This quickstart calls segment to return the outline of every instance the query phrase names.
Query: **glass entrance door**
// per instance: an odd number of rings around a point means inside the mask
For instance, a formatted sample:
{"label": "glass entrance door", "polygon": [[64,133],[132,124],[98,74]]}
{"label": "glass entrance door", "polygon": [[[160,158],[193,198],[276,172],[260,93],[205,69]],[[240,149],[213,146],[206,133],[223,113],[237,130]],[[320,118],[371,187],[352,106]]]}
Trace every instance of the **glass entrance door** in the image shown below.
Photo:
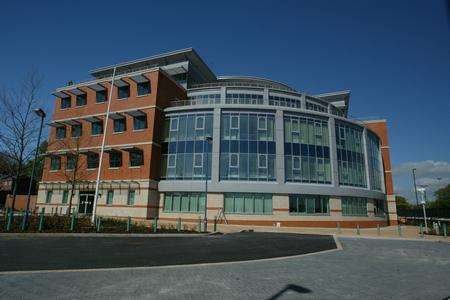
{"label": "glass entrance door", "polygon": [[95,194],[87,193],[80,193],[79,202],[78,213],[81,214],[92,214],[93,209],[94,195]]}

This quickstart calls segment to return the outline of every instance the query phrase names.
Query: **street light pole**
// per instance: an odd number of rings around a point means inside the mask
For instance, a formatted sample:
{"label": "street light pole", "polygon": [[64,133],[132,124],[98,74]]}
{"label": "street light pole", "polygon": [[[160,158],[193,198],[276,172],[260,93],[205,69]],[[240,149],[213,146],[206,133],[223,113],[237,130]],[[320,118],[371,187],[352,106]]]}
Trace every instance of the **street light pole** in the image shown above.
{"label": "street light pole", "polygon": [[[209,169],[208,158],[208,152],[206,152],[206,161],[205,180],[205,203],[204,218],[203,223],[204,221],[204,231],[207,232],[207,223],[208,225],[207,216],[207,207],[208,189],[208,173]],[[212,137],[206,135],[205,140],[209,146],[210,145],[212,141]]]}
{"label": "street light pole", "polygon": [[26,228],[28,221],[28,213],[30,204],[31,192],[36,169],[36,165],[39,153],[39,149],[41,136],[43,127],[44,120],[46,116],[45,112],[40,108],[39,109],[35,109],[34,111],[41,119],[40,126],[35,153],[31,176],[29,183],[29,185],[27,197],[27,202],[25,214],[25,220],[24,225]]}
{"label": "street light pole", "polygon": [[416,204],[417,208],[419,204],[418,199],[418,195],[416,182],[416,178],[415,174],[416,168],[413,168],[412,170],[413,178],[414,188],[415,192]]}
{"label": "street light pole", "polygon": [[421,187],[420,190],[422,198],[421,204],[422,204],[423,213],[425,229],[425,232],[428,232],[427,222],[426,207],[426,191],[425,187]]}

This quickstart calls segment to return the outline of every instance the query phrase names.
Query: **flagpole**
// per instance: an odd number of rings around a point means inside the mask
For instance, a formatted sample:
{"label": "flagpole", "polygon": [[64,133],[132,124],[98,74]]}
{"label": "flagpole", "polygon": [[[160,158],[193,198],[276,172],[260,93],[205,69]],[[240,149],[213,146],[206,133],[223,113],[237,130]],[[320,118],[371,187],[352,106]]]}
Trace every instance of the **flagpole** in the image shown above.
{"label": "flagpole", "polygon": [[97,205],[99,194],[99,187],[103,157],[106,138],[106,134],[107,132],[110,109],[112,94],[114,86],[114,82],[116,71],[116,67],[114,67],[111,81],[111,85],[109,93],[107,108],[104,124],[102,142],[100,152],[98,170],[96,182],[94,199],[92,215],[91,222],[93,223],[95,222]]}

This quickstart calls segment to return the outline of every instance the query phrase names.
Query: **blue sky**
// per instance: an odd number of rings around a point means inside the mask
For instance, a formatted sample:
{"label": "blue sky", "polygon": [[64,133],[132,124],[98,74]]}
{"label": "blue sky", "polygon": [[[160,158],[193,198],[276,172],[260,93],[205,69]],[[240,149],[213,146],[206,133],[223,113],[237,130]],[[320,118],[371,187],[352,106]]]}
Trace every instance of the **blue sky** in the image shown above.
{"label": "blue sky", "polygon": [[[347,89],[351,90],[351,115],[355,117],[383,117],[389,120],[391,154],[398,193],[410,195],[411,184],[410,167],[418,167],[418,179],[434,188],[450,181],[450,29],[448,4],[444,1],[210,1],[7,1],[2,2],[0,17],[1,54],[0,59],[0,86],[12,86],[32,67],[36,67],[44,75],[45,83],[41,96],[47,109],[51,109],[52,98],[51,91],[71,80],[77,81],[88,78],[88,71],[93,68],[182,48],[194,47],[217,75],[249,75],[265,77],[287,83],[302,91],[318,93]],[[435,177],[443,178],[439,184]]]}

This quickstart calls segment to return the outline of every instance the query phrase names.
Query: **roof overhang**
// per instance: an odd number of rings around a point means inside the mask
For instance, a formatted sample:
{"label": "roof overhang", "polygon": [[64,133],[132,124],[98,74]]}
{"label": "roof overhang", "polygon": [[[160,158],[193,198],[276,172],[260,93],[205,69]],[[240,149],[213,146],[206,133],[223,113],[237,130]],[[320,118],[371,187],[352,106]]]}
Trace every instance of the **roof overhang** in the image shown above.
{"label": "roof overhang", "polygon": [[87,86],[87,87],[97,92],[100,91],[106,90],[106,87],[99,83],[96,83],[92,84]]}
{"label": "roof overhang", "polygon": [[74,119],[70,119],[68,120],[60,121],[58,122],[69,126],[79,125],[82,124],[78,121]]}
{"label": "roof overhang", "polygon": [[114,120],[120,119],[124,119],[126,117],[123,114],[115,112],[109,114],[109,118],[110,118]]}
{"label": "roof overhang", "polygon": [[80,96],[81,95],[86,94],[86,92],[80,89],[76,88],[74,89],[69,90],[69,92],[76,96]]}
{"label": "roof overhang", "polygon": [[137,83],[140,83],[149,82],[149,80],[146,76],[142,74],[138,74],[138,75],[131,76],[130,79],[131,79]]}
{"label": "roof overhang", "polygon": [[54,91],[56,92],[51,93],[55,96],[59,98],[68,98],[72,96],[62,91]]}
{"label": "roof overhang", "polygon": [[147,114],[141,110],[133,110],[131,111],[124,112],[127,114],[133,117],[145,116]]}
{"label": "roof overhang", "polygon": [[59,122],[50,122],[52,123],[47,123],[47,125],[52,127],[59,128],[67,126],[63,123]]}
{"label": "roof overhang", "polygon": [[121,79],[116,79],[118,80],[114,80],[114,85],[120,87],[128,86],[129,84],[129,83]]}
{"label": "roof overhang", "polygon": [[102,121],[102,119],[96,116],[91,116],[83,118],[83,120],[87,121],[92,123]]}

